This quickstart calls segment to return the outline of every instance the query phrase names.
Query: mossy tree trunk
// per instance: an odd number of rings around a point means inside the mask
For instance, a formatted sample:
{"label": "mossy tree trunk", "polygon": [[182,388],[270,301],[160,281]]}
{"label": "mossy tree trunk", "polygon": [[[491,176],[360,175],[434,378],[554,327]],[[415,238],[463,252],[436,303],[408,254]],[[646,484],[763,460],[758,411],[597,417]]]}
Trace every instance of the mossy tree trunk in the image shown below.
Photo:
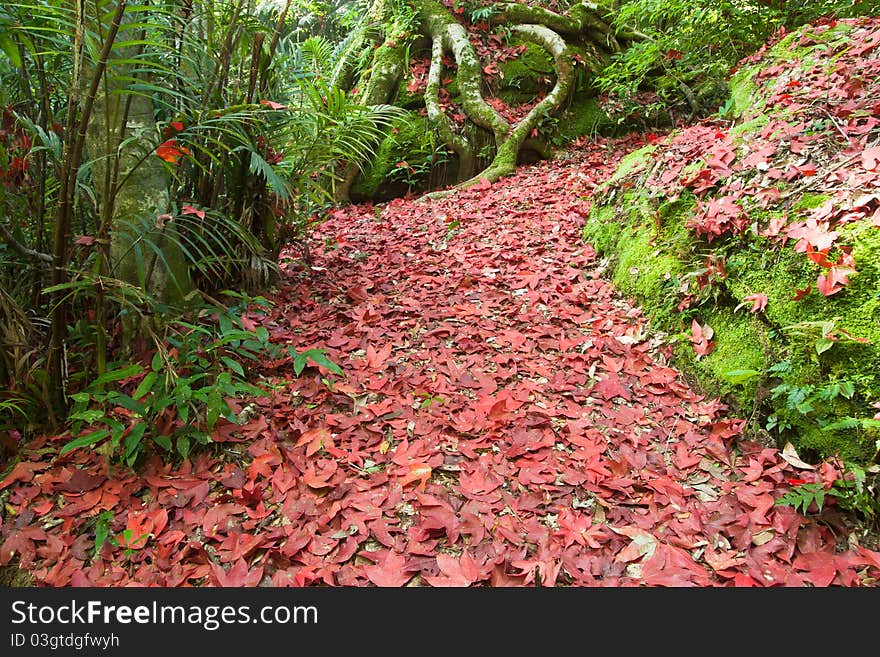
{"label": "mossy tree trunk", "polygon": [[[547,157],[548,146],[535,138],[536,126],[570,99],[578,78],[578,66],[590,74],[600,71],[611,54],[639,36],[612,28],[610,9],[588,2],[576,3],[560,13],[540,7],[512,2],[485,3],[476,25],[468,21],[478,17],[473,11],[468,17],[449,0],[374,0],[366,14],[364,29],[352,35],[334,71],[333,82],[346,90],[355,91],[363,104],[400,104],[413,61],[421,57],[429,62],[421,103],[422,113],[457,163],[453,181],[464,188],[485,178],[492,182],[513,172],[520,154],[527,149]],[[493,66],[493,54],[483,49],[481,58],[477,46],[480,30],[485,36],[489,31],[539,46],[551,60],[554,71],[552,86],[525,114],[514,119],[499,110],[486,79],[486,69]],[[351,163],[337,189],[338,200],[346,200],[359,168]],[[481,157],[471,137],[476,132],[491,143],[491,158]],[[457,122],[451,116],[448,96],[442,82],[454,83]]]}
{"label": "mossy tree trunk", "polygon": [[[132,284],[145,286],[146,290],[165,302],[180,303],[193,288],[183,253],[179,247],[175,226],[170,216],[170,193],[164,165],[151,151],[158,135],[153,100],[147,95],[129,88],[140,79],[135,62],[141,54],[140,46],[118,44],[113,48],[94,97],[94,108],[85,132],[85,145],[100,216],[98,243],[105,249],[105,256],[100,261],[101,275],[111,275]],[[142,41],[145,37],[135,23],[136,16],[126,13],[120,27],[120,39]],[[121,229],[121,221],[138,222],[145,227],[156,228],[147,235]],[[146,247],[137,251],[132,248],[132,239],[152,240],[162,253]],[[86,65],[86,79],[91,78],[95,71]],[[147,254],[139,260],[137,252]]]}
{"label": "mossy tree trunk", "polygon": [[[105,66],[98,72],[90,62],[85,63],[85,80],[100,79],[94,88],[92,114],[84,126],[83,140],[100,217],[97,244],[99,251],[94,273],[99,276],[114,278],[139,287],[162,302],[183,306],[187,296],[194,288],[171,214],[169,186],[163,163],[151,150],[158,133],[152,97],[130,89],[131,84],[138,81],[137,60],[141,54],[139,45],[126,45],[127,40],[143,41],[146,36],[137,25],[135,16],[126,12],[120,20],[119,39],[109,51]],[[96,287],[96,357],[98,373],[103,373],[107,368],[108,340],[105,331],[108,304],[102,284]],[[132,314],[123,324],[126,342],[139,334],[143,328]],[[99,34],[102,26],[95,21],[93,25]],[[122,222],[127,222],[131,229],[125,229]]]}

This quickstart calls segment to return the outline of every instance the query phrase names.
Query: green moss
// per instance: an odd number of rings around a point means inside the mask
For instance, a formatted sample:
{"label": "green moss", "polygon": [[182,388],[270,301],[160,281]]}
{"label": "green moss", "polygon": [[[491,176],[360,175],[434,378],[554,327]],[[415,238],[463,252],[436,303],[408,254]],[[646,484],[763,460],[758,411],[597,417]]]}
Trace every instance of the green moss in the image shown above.
{"label": "green moss", "polygon": [[733,127],[730,130],[731,135],[735,137],[739,137],[746,134],[757,132],[769,123],[769,117],[764,114],[757,114],[757,115],[744,122]]}
{"label": "green moss", "polygon": [[[382,186],[393,182],[415,184],[430,171],[431,167],[437,164],[437,151],[434,132],[427,119],[411,111],[405,116],[396,120],[384,138],[377,147],[375,155],[358,177],[352,187],[351,192],[353,197],[374,198]],[[397,166],[402,161],[406,161],[415,173],[404,167]]]}
{"label": "green moss", "polygon": [[758,87],[755,81],[756,76],[759,71],[758,67],[749,67],[737,71],[731,78],[729,82],[730,106],[730,112],[734,118],[740,118],[745,116],[747,112],[754,111],[754,107],[759,98],[759,92]]}
{"label": "green moss", "polygon": [[612,125],[612,121],[602,109],[594,98],[586,94],[578,94],[567,108],[560,113],[557,126],[553,136],[554,143],[563,144],[574,140],[583,135],[592,135],[606,132]]}
{"label": "green moss", "polygon": [[[763,402],[765,414],[777,408],[794,428],[784,438],[814,456],[838,455],[859,461],[868,458],[875,438],[854,430],[822,431],[820,427],[840,417],[874,415],[866,402],[880,399],[880,231],[866,222],[839,228],[841,244],[851,244],[859,272],[842,292],[826,298],[814,290],[801,301],[793,301],[794,291],[813,283],[821,269],[802,254],[750,233],[713,242],[712,251],[726,257],[726,289],[732,300],[701,304],[683,314],[677,311],[680,277],[699,265],[696,254],[705,252],[707,245],[686,227],[695,203],[688,195],[666,203],[636,185],[625,187],[610,185],[594,207],[582,234],[599,252],[611,258],[611,279],[620,292],[638,302],[656,327],[678,336],[675,346],[677,364],[706,394],[723,397],[745,416],[752,416],[760,385],[766,391],[780,382],[767,368],[785,359],[792,364],[783,381],[818,389],[835,380],[855,383],[856,395],[852,401],[840,398],[832,405],[818,405],[807,416],[785,408],[785,398]],[[810,338],[795,338],[793,326],[834,319],[837,328],[870,342],[865,344],[843,338],[820,355],[815,348],[819,333]],[[714,351],[698,359],[686,334],[691,316],[713,329]],[[633,182],[653,149],[643,149],[627,157],[611,180]],[[796,198],[790,211],[804,212],[825,202],[827,194],[815,193]],[[735,308],[746,296],[761,291],[770,299],[762,316],[749,312],[750,303]],[[732,383],[727,375],[734,370],[754,370],[765,374],[741,384]],[[759,218],[761,224],[782,213],[779,209]]]}
{"label": "green moss", "polygon": [[602,185],[606,188],[613,187],[616,183],[638,171],[645,169],[648,164],[653,161],[652,155],[657,149],[657,145],[648,145],[626,155],[621,161],[612,177]]}
{"label": "green moss", "polygon": [[701,310],[700,324],[710,326],[714,332],[712,340],[715,344],[713,351],[706,356],[698,358],[690,343],[683,343],[678,354],[681,359],[688,363],[687,367],[695,373],[702,387],[717,396],[735,395],[741,408],[751,412],[759,379],[753,379],[744,385],[738,385],[731,382],[728,375],[734,370],[747,370],[764,371],[770,364],[761,338],[766,339],[766,330],[756,318],[748,314],[737,314],[723,308]]}
{"label": "green moss", "polygon": [[802,212],[807,210],[811,210],[818,207],[831,198],[831,194],[813,193],[806,192],[796,199],[792,206],[792,210],[796,212]]}
{"label": "green moss", "polygon": [[[643,301],[656,302],[660,293],[670,286],[672,277],[680,273],[683,265],[676,257],[667,253],[663,249],[658,247],[656,232],[650,225],[621,230],[618,245],[618,264],[613,275],[613,282],[620,290]],[[653,309],[648,309],[650,314]]]}
{"label": "green moss", "polygon": [[547,84],[541,85],[538,81],[539,77],[551,81],[555,76],[555,69],[552,57],[541,47],[533,43],[514,40],[511,45],[525,45],[526,49],[519,57],[498,63],[500,82],[499,93],[513,91],[516,95],[528,100],[534,98],[537,93],[546,89]]}

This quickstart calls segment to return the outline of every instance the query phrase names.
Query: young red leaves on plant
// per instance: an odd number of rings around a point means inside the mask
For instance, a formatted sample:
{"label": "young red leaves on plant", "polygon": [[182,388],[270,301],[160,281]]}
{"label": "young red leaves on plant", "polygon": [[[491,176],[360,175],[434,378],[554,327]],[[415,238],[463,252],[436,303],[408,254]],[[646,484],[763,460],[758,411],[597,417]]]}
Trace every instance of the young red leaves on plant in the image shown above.
{"label": "young red leaves on plant", "polygon": [[176,139],[168,139],[158,146],[155,151],[156,156],[166,162],[173,164],[177,164],[179,160],[182,156],[192,154],[189,149],[180,145]]}
{"label": "young red leaves on plant", "polygon": [[187,215],[193,215],[203,220],[206,216],[206,212],[203,210],[194,207],[190,205],[182,205],[181,210],[182,214]]}
{"label": "young red leaves on plant", "polygon": [[267,107],[271,110],[285,110],[289,107],[286,105],[265,99],[260,99],[260,105]]}

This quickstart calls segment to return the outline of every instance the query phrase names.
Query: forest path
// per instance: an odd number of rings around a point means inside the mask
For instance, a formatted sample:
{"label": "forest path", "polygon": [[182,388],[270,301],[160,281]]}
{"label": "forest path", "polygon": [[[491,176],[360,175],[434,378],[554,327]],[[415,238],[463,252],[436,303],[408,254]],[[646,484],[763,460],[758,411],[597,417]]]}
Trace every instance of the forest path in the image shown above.
{"label": "forest path", "polygon": [[274,338],[299,350],[321,348],[345,370],[329,389],[312,370],[286,387],[264,411],[275,430],[272,438],[251,447],[253,457],[276,454],[293,472],[283,514],[293,523],[295,579],[319,578],[335,584],[412,584],[737,585],[858,584],[866,553],[834,554],[845,528],[820,525],[774,503],[798,472],[775,449],[735,442],[741,422],[725,416],[723,405],[696,394],[669,363],[670,347],[649,331],[642,313],[614,294],[591,247],[579,239],[593,187],[607,178],[638,137],[620,141],[597,141],[571,153],[569,158],[526,167],[494,185],[483,184],[438,200],[396,200],[382,207],[353,206],[336,211],[317,233],[325,241],[310,276],[290,272],[291,284],[279,293],[273,319],[264,322]]}
{"label": "forest path", "polygon": [[261,374],[275,392],[236,408],[247,421],[215,427],[215,445],[172,467],[154,456],[137,471],[109,465],[97,450],[77,450],[57,458],[56,436],[36,439],[0,486],[3,509],[0,566],[19,562],[37,584],[110,586],[465,585],[683,586],[875,585],[880,554],[847,543],[848,527],[833,507],[819,521],[773,503],[800,473],[777,450],[737,441],[740,421],[726,416],[720,403],[696,394],[669,363],[670,347],[648,329],[643,314],[614,293],[593,250],[579,239],[593,189],[640,138],[590,143],[561,159],[525,168],[493,185],[479,185],[438,200],[396,200],[383,207],[349,206],[319,226],[313,270],[305,271],[291,258],[270,314],[251,313],[242,319],[247,327],[265,326],[275,341],[301,352],[319,348],[342,369],[336,375],[308,360],[298,375],[290,358],[264,363]]}

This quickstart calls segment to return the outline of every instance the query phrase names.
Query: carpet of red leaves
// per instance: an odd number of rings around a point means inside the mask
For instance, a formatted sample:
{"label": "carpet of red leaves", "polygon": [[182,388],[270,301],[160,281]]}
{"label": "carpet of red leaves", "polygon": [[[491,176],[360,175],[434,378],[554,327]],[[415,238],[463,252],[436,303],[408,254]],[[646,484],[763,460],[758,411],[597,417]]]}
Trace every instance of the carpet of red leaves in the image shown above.
{"label": "carpet of red leaves", "polygon": [[[383,207],[354,206],[338,210],[317,230],[323,243],[310,272],[291,263],[270,315],[246,318],[267,328],[275,341],[302,349],[321,348],[344,369],[341,377],[310,366],[297,379],[289,359],[264,364],[263,375],[278,386],[272,397],[254,401],[247,425],[226,424],[214,433],[220,448],[172,468],[152,459],[139,474],[110,467],[93,451],[54,456],[67,438],[42,437],[25,449],[22,460],[0,485],[7,492],[0,565],[17,557],[39,585],[282,586],[523,585],[624,586],[871,586],[880,571],[880,554],[846,542],[847,524],[831,505],[820,522],[773,502],[801,472],[777,451],[738,440],[741,422],[726,415],[724,405],[695,393],[669,362],[669,348],[647,328],[642,312],[614,294],[591,247],[579,240],[591,191],[642,138],[592,142],[562,160],[537,164],[493,185],[481,184],[439,200],[396,200]],[[95,515],[112,510],[111,537],[93,557]],[[831,482],[839,473],[816,472]]]}

